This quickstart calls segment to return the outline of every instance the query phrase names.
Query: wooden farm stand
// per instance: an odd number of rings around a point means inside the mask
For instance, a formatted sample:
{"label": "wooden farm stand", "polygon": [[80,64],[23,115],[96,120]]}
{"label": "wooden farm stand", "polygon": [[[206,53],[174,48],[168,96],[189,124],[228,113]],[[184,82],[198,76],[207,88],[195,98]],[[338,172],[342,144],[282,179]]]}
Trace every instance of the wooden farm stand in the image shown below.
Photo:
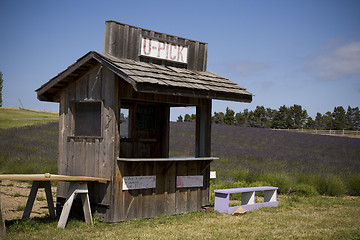
{"label": "wooden farm stand", "polygon": [[[80,175],[104,178],[110,178],[107,184],[89,183],[89,195],[93,210],[108,222],[117,222],[137,218],[150,218],[162,214],[175,214],[196,211],[209,204],[210,162],[217,158],[211,157],[211,117],[212,99],[216,99],[243,102],[252,102],[252,95],[246,89],[215,73],[206,71],[208,44],[111,21],[105,23],[105,36],[104,53],[90,51],[65,70],[36,90],[39,101],[60,102],[59,146],[58,173],[64,175]],[[196,125],[195,156],[188,158],[169,158],[169,123],[170,107],[196,106]],[[64,201],[69,187],[68,183],[58,182],[57,201],[59,207]],[[123,119],[123,114],[128,115],[127,121]]]}

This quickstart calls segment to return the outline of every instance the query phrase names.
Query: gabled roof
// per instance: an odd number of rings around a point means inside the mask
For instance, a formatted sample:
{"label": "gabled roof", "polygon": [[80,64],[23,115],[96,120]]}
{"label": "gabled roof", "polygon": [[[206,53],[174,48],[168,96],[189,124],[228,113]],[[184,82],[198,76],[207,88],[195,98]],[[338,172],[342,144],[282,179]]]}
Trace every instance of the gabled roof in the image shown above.
{"label": "gabled roof", "polygon": [[59,91],[66,86],[80,77],[95,65],[99,63],[106,67],[130,84],[138,92],[163,94],[172,95],[235,101],[244,102],[251,102],[253,95],[237,84],[215,73],[209,72],[194,71],[182,68],[178,68],[136,61],[128,59],[119,59],[109,55],[91,51],[78,60],[72,65],[36,90],[39,100],[46,101],[59,101],[58,96]]}

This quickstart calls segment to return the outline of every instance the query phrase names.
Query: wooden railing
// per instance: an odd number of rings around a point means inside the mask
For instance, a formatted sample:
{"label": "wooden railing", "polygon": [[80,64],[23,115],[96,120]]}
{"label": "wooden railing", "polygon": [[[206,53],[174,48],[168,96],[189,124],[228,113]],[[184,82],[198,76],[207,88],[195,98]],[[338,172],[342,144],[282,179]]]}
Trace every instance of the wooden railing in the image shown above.
{"label": "wooden railing", "polygon": [[311,134],[328,135],[341,135],[356,136],[360,136],[360,131],[358,130],[326,130],[308,129],[272,129],[275,130],[283,130],[293,132],[298,132]]}

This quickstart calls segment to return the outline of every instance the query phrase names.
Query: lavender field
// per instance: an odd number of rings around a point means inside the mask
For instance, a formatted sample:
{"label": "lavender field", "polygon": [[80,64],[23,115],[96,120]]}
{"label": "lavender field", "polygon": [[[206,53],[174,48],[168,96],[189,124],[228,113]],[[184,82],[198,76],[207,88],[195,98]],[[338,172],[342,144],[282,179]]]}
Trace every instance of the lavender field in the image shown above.
{"label": "lavender field", "polygon": [[58,142],[58,121],[41,125],[32,125],[23,127],[4,129],[0,129],[0,173],[45,173],[43,172],[57,173]]}
{"label": "lavender field", "polygon": [[[306,185],[304,190],[303,184],[312,185],[319,194],[340,195],[345,193],[360,195],[360,139],[341,137],[314,135],[267,129],[212,124],[212,155],[221,158],[211,164],[211,169],[217,171],[217,180],[229,183],[239,182],[243,184],[270,184],[279,187],[280,192],[285,193],[294,190],[298,184],[302,191],[310,191]],[[34,125],[20,128],[0,129],[0,173],[41,173],[46,172],[57,173],[58,141],[58,122],[41,125]],[[194,156],[195,136],[195,122],[171,122],[170,137],[170,157]],[[236,185],[224,187],[241,187]]]}
{"label": "lavender field", "polygon": [[[330,173],[338,175],[356,174],[360,173],[360,139],[341,137],[314,135],[265,129],[212,124],[212,155],[220,158],[220,160],[213,162],[211,167],[215,170],[220,169],[229,170],[240,169],[248,169],[253,171],[270,172],[303,173],[326,174]],[[58,122],[41,125],[36,125],[19,128],[0,129],[0,171],[9,173],[22,171],[31,172],[40,172],[40,170],[56,171],[56,166],[58,150]],[[170,141],[170,153],[171,157],[184,156],[194,156],[195,132],[195,122],[171,122]]]}
{"label": "lavender field", "polygon": [[[212,170],[222,170],[247,169],[257,172],[270,172],[268,173],[280,172],[290,174],[298,173],[343,175],[358,174],[360,170],[360,139],[342,137],[315,135],[282,131],[276,131],[269,129],[254,128],[214,124],[212,126],[212,155],[221,159],[213,162],[211,166]],[[172,156],[194,156],[195,128],[195,123],[189,122],[171,122],[171,132],[170,147]]]}

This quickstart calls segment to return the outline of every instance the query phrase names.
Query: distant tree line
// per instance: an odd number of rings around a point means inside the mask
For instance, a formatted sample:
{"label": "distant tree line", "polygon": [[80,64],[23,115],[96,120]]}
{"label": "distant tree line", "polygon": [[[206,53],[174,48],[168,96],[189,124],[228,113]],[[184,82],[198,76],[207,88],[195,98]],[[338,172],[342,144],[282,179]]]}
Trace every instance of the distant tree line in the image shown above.
{"label": "distant tree line", "polygon": [[[225,113],[216,111],[212,117],[212,122],[218,124],[237,125],[251,127],[267,128],[286,129],[296,129],[300,128],[330,130],[328,129],[341,130],[345,129],[350,130],[360,130],[360,114],[359,107],[352,108],[349,105],[346,111],[342,106],[335,107],[332,113],[329,111],[324,114],[318,113],[314,119],[308,115],[307,111],[300,106],[296,104],[290,107],[282,106],[277,110],[261,106],[257,106],[254,111],[246,109],[242,112],[241,111],[235,114],[235,112],[227,107]],[[196,114],[185,114],[184,118],[180,115],[177,121],[180,122],[191,122],[196,121]]]}

